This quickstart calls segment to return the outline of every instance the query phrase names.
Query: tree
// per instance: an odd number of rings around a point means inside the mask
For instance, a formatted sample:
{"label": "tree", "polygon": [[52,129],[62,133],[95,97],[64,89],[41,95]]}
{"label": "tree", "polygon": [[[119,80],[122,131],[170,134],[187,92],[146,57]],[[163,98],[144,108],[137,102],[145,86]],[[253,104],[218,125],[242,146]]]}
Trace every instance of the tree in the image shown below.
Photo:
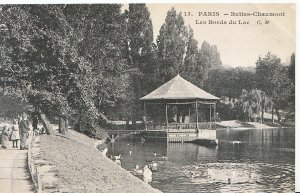
{"label": "tree", "polygon": [[140,119],[142,114],[142,110],[139,99],[153,89],[152,85],[156,85],[157,79],[157,71],[158,71],[155,52],[153,42],[153,29],[152,22],[150,18],[150,14],[145,4],[129,4],[129,9],[126,14],[127,30],[128,60],[128,65],[135,70],[130,76],[132,81],[131,84],[133,89],[134,95],[134,99],[132,100],[130,105],[132,109],[131,112],[133,120],[133,124],[135,124],[135,120]]}
{"label": "tree", "polygon": [[260,117],[260,122],[263,123],[264,123],[264,112],[265,112],[267,108],[272,108],[273,103],[266,95],[263,91],[256,89],[255,89],[248,92],[245,90],[242,91],[242,94],[240,98],[243,105],[244,113],[249,117],[249,121],[251,117],[252,118],[257,119],[255,118]]}
{"label": "tree", "polygon": [[40,115],[49,134],[53,133],[48,120],[46,114],[54,114],[62,118],[67,118],[78,111],[78,106],[82,107],[90,118],[97,119],[98,115],[95,111],[94,102],[92,98],[94,96],[92,86],[96,85],[91,65],[82,57],[78,55],[73,28],[68,23],[63,12],[65,6],[61,5],[14,5],[12,6],[4,6],[1,11],[1,23],[3,22],[7,29],[3,32],[2,41],[5,42],[2,56],[5,60],[1,65],[0,72],[5,77],[11,77],[18,84],[15,84],[16,90],[20,90],[23,98],[31,104]]}
{"label": "tree", "polygon": [[212,45],[212,47],[208,42],[204,41],[202,44],[200,51],[201,54],[203,59],[203,65],[207,67],[206,68],[210,69],[211,68],[220,67],[222,64],[222,62],[220,58],[220,53],[219,53],[216,45]]}
{"label": "tree", "polygon": [[292,84],[291,92],[289,97],[288,100],[288,107],[289,111],[287,115],[286,116],[284,121],[286,122],[295,111],[295,55],[294,52],[291,56],[290,65],[288,67],[288,76]]}
{"label": "tree", "polygon": [[295,53],[292,53],[290,61],[289,70],[289,77],[294,85],[295,85]]}
{"label": "tree", "polygon": [[221,117],[223,120],[234,119],[239,119],[247,121],[257,121],[257,118],[259,118],[261,123],[264,123],[264,114],[266,110],[272,108],[273,104],[273,103],[269,97],[262,91],[257,89],[253,89],[249,91],[243,89],[241,92],[240,96],[236,98],[231,98],[223,96],[217,105],[220,112]]}
{"label": "tree", "polygon": [[263,58],[259,57],[256,63],[256,77],[257,87],[266,93],[266,95],[270,97],[274,103],[274,106],[279,122],[281,121],[281,116],[278,109],[286,109],[288,103],[288,99],[291,93],[291,89],[293,88],[291,81],[288,77],[288,72],[286,68],[282,65],[280,59],[275,55],[269,53]]}
{"label": "tree", "polygon": [[[32,104],[34,108],[42,114],[47,111],[50,106],[56,102],[63,104],[65,100],[60,100],[61,87],[58,86],[63,84],[63,78],[62,73],[65,69],[66,63],[70,58],[71,49],[68,45],[68,39],[66,38],[68,31],[68,26],[64,26],[58,18],[62,15],[61,6],[54,6],[50,7],[45,5],[8,5],[1,8],[1,23],[6,26],[7,30],[2,34],[3,36],[2,40],[5,44],[1,57],[5,58],[0,69],[2,76],[7,77],[11,77],[16,83],[14,86],[16,90],[21,90],[22,96],[25,100]],[[52,133],[51,129],[45,116],[41,116],[48,133]]]}
{"label": "tree", "polygon": [[173,7],[171,10],[167,12],[167,17],[166,15],[165,23],[161,26],[157,40],[158,54],[158,59],[161,64],[161,77],[163,82],[169,80],[177,74],[180,73],[183,68],[186,55],[188,39],[188,32],[187,28],[184,24],[184,20],[180,12],[178,15]]}
{"label": "tree", "polygon": [[203,75],[203,68],[201,62],[201,55],[199,51],[197,46],[198,42],[194,39],[194,34],[192,29],[189,25],[188,30],[188,38],[186,44],[185,50],[184,61],[181,71],[180,71],[182,76],[189,81],[194,83],[194,84],[202,87],[204,78]]}
{"label": "tree", "polygon": [[[98,112],[97,113],[102,120],[101,123],[106,124],[109,122],[107,116],[108,112],[121,102],[123,102],[130,99],[131,92],[129,87],[128,87],[130,79],[127,72],[131,69],[127,64],[127,43],[126,30],[125,16],[121,12],[121,4],[101,4],[97,5],[67,5],[64,10],[67,20],[74,29],[74,32],[78,40],[76,44],[79,55],[85,58],[91,65],[91,72],[90,76],[93,81],[93,88],[89,88],[96,91],[92,95],[92,100]],[[125,84],[120,84],[121,82]]]}
{"label": "tree", "polygon": [[218,68],[214,68],[209,71],[207,80],[205,82],[205,86],[204,88],[209,92],[216,95],[217,96],[225,96],[231,98],[238,98],[243,89],[247,90],[251,90],[255,88],[255,72],[247,70],[243,68],[238,67],[236,68],[226,68],[220,67]]}

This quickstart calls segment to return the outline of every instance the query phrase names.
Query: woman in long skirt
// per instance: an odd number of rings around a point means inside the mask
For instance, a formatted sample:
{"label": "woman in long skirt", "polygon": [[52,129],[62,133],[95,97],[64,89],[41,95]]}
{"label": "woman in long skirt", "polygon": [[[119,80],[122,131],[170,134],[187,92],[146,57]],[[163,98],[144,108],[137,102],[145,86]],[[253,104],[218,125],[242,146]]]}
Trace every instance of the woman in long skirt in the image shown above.
{"label": "woman in long skirt", "polygon": [[9,145],[9,137],[10,133],[8,127],[5,125],[3,130],[1,134],[2,147],[3,149],[7,149],[7,148]]}
{"label": "woman in long skirt", "polygon": [[18,142],[20,139],[19,128],[18,124],[18,120],[16,118],[13,122],[13,124],[11,128],[12,128],[11,139],[12,142],[13,140],[13,148],[18,148]]}

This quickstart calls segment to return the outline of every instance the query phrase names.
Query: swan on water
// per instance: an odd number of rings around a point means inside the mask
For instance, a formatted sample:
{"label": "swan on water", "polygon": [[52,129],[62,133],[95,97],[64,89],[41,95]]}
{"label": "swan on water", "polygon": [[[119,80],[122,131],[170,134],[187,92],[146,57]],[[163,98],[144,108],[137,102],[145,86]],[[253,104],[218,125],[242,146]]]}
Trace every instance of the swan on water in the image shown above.
{"label": "swan on water", "polygon": [[151,182],[152,180],[152,173],[150,169],[149,169],[147,165],[145,165],[143,173],[143,180],[147,183]]}
{"label": "swan on water", "polygon": [[120,160],[121,158],[121,154],[118,156],[112,156],[112,159],[115,160]]}
{"label": "swan on water", "polygon": [[138,174],[143,174],[143,170],[138,168],[140,167],[137,165],[136,164],[134,171],[135,172]]}
{"label": "swan on water", "polygon": [[106,155],[108,150],[108,148],[103,149],[101,152],[103,155]]}

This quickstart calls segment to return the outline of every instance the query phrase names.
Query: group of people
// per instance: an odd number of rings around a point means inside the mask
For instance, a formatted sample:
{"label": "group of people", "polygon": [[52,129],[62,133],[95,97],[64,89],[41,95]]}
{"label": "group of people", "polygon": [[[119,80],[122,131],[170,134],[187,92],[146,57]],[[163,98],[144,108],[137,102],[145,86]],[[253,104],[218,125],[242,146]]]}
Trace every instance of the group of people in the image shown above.
{"label": "group of people", "polygon": [[1,136],[1,147],[4,149],[8,149],[6,148],[10,147],[10,141],[14,142],[13,143],[13,148],[19,148],[18,143],[19,139],[20,141],[20,149],[23,150],[28,148],[27,144],[28,134],[28,133],[30,129],[30,124],[27,118],[27,114],[25,113],[23,113],[19,118],[15,118],[11,126],[5,125],[2,131]]}

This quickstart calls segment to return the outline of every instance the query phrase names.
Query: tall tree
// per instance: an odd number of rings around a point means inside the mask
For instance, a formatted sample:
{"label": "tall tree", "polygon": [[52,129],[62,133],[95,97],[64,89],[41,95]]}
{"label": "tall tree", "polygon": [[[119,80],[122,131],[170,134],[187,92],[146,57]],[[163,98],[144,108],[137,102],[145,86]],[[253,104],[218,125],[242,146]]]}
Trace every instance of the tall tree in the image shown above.
{"label": "tall tree", "polygon": [[288,99],[288,107],[289,111],[285,118],[285,122],[290,118],[290,114],[291,116],[295,111],[295,55],[294,52],[291,56],[290,63],[288,67],[288,75],[291,81],[292,85],[291,91],[290,95]]}
{"label": "tall tree", "polygon": [[293,88],[291,81],[288,77],[288,72],[286,68],[281,64],[281,60],[275,55],[268,53],[265,57],[261,58],[260,56],[256,63],[256,77],[257,87],[263,91],[271,98],[274,103],[274,107],[279,121],[281,121],[281,116],[278,109],[286,109],[289,97],[291,93],[291,89]]}
{"label": "tall tree", "polygon": [[[64,87],[64,83],[67,77],[63,75],[70,66],[68,66],[72,57],[74,51],[70,45],[67,37],[70,29],[63,18],[61,9],[61,5],[52,6],[44,5],[7,5],[2,7],[1,12],[1,23],[7,27],[2,40],[5,42],[2,56],[7,59],[1,65],[0,71],[2,75],[6,77],[11,77],[16,82],[15,89],[22,91],[23,98],[30,102],[36,110],[43,114],[50,109],[55,109],[60,112],[69,110],[66,99],[62,94]],[[41,116],[48,133],[52,133],[45,115]]]}
{"label": "tall tree", "polygon": [[91,65],[91,77],[94,81],[94,87],[90,89],[95,91],[92,96],[92,100],[98,112],[97,114],[102,118],[102,123],[108,123],[107,115],[109,115],[111,110],[117,108],[117,106],[131,99],[131,90],[129,86],[130,84],[130,78],[127,72],[130,71],[130,67],[127,63],[127,43],[126,24],[125,15],[121,13],[121,4],[100,4],[98,5],[67,5],[64,10],[64,12],[68,21],[73,28],[78,40],[76,45],[79,55],[85,58]]}
{"label": "tall tree", "polygon": [[173,7],[171,10],[167,12],[167,17],[166,15],[165,23],[161,26],[157,40],[158,52],[158,59],[161,64],[161,75],[163,82],[165,82],[170,79],[182,70],[184,63],[186,55],[188,38],[188,32],[187,28],[184,24],[184,20],[180,12],[178,15]]}
{"label": "tall tree", "polygon": [[183,77],[190,81],[199,86],[202,86],[203,76],[202,78],[203,73],[203,69],[200,63],[201,60],[199,51],[197,46],[198,42],[194,39],[194,34],[192,29],[189,25],[188,30],[188,38],[186,43],[185,50],[183,58],[184,58],[184,62],[181,68],[180,72]]}
{"label": "tall tree", "polygon": [[129,9],[127,13],[127,34],[128,38],[127,42],[128,48],[128,63],[131,68],[135,69],[135,73],[131,73],[133,92],[134,90],[134,99],[131,104],[132,110],[132,114],[133,122],[134,124],[136,119],[141,119],[142,112],[141,111],[141,104],[139,98],[150,92],[154,87],[150,85],[155,85],[157,81],[156,79],[158,70],[153,42],[153,28],[152,23],[148,9],[145,4],[129,4]]}
{"label": "tall tree", "polygon": [[5,48],[2,56],[6,58],[1,65],[0,71],[2,75],[12,78],[16,83],[16,90],[21,90],[22,97],[33,105],[35,109],[41,113],[41,117],[48,132],[52,133],[49,122],[44,113],[51,114],[66,118],[71,114],[78,112],[78,109],[82,109],[86,116],[95,120],[98,118],[93,99],[93,86],[97,85],[95,81],[93,68],[87,60],[79,56],[77,51],[76,34],[66,19],[63,11],[65,7],[64,5],[8,5],[1,8],[1,20],[7,28],[2,39],[5,43]]}

